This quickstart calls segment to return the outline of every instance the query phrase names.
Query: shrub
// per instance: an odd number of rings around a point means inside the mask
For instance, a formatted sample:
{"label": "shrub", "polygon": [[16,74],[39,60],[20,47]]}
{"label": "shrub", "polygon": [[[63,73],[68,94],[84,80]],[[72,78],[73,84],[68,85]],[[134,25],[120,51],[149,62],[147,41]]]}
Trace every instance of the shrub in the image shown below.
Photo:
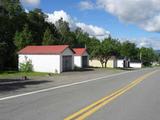
{"label": "shrub", "polygon": [[25,72],[32,72],[33,70],[33,66],[31,60],[28,61],[24,62],[26,63],[20,63],[20,71]]}

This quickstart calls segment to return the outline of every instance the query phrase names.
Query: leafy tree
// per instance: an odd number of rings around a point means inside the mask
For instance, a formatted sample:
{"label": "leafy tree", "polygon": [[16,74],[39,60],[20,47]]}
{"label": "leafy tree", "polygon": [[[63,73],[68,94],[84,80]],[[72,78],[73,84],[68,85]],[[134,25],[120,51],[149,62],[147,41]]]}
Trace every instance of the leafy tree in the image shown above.
{"label": "leafy tree", "polygon": [[126,57],[132,59],[138,59],[139,58],[138,55],[138,50],[135,43],[131,43],[130,41],[126,41],[122,43],[120,53],[121,51],[121,55],[122,57]]}
{"label": "leafy tree", "polygon": [[120,43],[116,40],[112,39],[111,36],[107,38],[102,41],[96,52],[96,56],[100,61],[102,65],[102,67],[106,67],[105,68],[107,67],[107,63],[108,61],[113,55],[118,56],[119,54],[119,49]]}
{"label": "leafy tree", "polygon": [[108,66],[106,66],[108,61],[113,55],[118,56],[119,52],[119,42],[118,41],[113,39],[110,37],[108,38],[103,41],[102,42],[102,47],[104,58],[104,60],[105,68]]}
{"label": "leafy tree", "polygon": [[47,28],[44,34],[43,40],[42,44],[45,45],[51,45],[55,43],[53,34],[52,33],[50,29],[48,28]]}
{"label": "leafy tree", "polygon": [[3,70],[4,68],[5,60],[7,57],[7,51],[6,51],[8,47],[6,43],[5,42],[1,42],[3,43],[0,43],[0,70]]}
{"label": "leafy tree", "polygon": [[71,46],[72,47],[74,47],[74,43],[78,42],[76,40],[76,35],[72,32],[70,30],[69,23],[63,20],[63,18],[59,19],[55,24],[55,25],[58,31],[61,35],[61,38],[59,42],[61,43],[59,44],[67,44]]}
{"label": "leafy tree", "polygon": [[16,32],[14,39],[15,40],[15,44],[18,50],[24,48],[25,46],[33,44],[33,39],[32,34],[29,29],[28,25],[26,24],[23,29],[24,30],[20,32]]}
{"label": "leafy tree", "polygon": [[98,39],[94,38],[88,38],[88,40],[84,41],[85,42],[81,45],[84,45],[85,43],[85,47],[86,47],[90,57],[90,59],[95,58],[96,58],[97,54],[98,55],[97,51],[98,51],[101,43]]}
{"label": "leafy tree", "polygon": [[5,70],[6,67],[7,69],[13,67],[11,68],[16,67],[15,50],[15,46],[13,42],[13,38],[15,33],[13,26],[13,23],[12,23],[10,18],[7,16],[0,16],[0,27],[1,25],[0,30],[0,43],[5,43],[6,45],[5,44],[6,49],[5,47],[5,52],[7,55],[7,57],[1,58],[0,59],[4,59],[3,62],[4,60],[3,64]]}
{"label": "leafy tree", "polygon": [[15,16],[17,16],[23,12],[24,12],[23,8],[22,8],[20,0],[1,0],[1,6],[2,4],[1,8],[3,9],[3,15],[6,15],[10,17],[11,18]]}
{"label": "leafy tree", "polygon": [[37,8],[31,11],[29,11],[29,13],[27,15],[28,22],[26,23],[28,24],[33,35],[33,42],[36,44],[40,45],[42,43],[43,35],[45,31],[48,26],[48,24],[46,24],[45,20],[47,16],[47,15],[44,14],[41,9],[37,9]]}
{"label": "leafy tree", "polygon": [[64,35],[64,36],[68,34],[69,31],[70,33],[69,23],[63,20],[63,18],[60,19],[55,23],[56,27],[61,34]]}
{"label": "leafy tree", "polygon": [[98,59],[100,62],[102,66],[103,67],[104,67],[105,59],[105,55],[104,51],[102,47],[102,43],[99,43],[101,44],[97,46],[95,51],[94,52],[94,57]]}
{"label": "leafy tree", "polygon": [[155,55],[156,57],[154,50],[152,48],[148,48],[142,47],[140,50],[141,55],[139,56],[141,56],[141,60],[144,66],[150,66],[152,63],[153,62],[155,61]]}

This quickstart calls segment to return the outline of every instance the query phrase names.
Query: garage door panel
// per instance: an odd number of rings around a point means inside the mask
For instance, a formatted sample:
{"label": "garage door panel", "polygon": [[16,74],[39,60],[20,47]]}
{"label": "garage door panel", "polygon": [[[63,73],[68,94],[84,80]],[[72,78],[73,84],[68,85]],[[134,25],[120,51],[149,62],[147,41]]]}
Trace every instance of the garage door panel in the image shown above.
{"label": "garage door panel", "polygon": [[82,66],[84,67],[88,67],[88,56],[82,56]]}
{"label": "garage door panel", "polygon": [[63,66],[62,64],[63,68],[63,71],[68,71],[72,70],[72,56],[64,56],[62,57],[63,61]]}

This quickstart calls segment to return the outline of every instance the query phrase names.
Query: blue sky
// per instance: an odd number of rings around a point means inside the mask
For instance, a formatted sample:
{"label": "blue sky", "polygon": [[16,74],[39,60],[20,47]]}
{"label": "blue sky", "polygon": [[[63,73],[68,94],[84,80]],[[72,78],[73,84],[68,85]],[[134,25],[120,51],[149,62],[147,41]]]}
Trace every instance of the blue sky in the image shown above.
{"label": "blue sky", "polygon": [[[132,41],[136,42],[137,45],[142,46],[147,46],[152,47],[156,49],[160,49],[160,25],[158,29],[157,27],[159,24],[158,25],[156,21],[156,25],[155,25],[151,23],[155,23],[155,19],[150,21],[149,17],[153,15],[148,16],[145,14],[139,15],[140,8],[137,8],[137,14],[135,11],[135,7],[133,12],[132,7],[127,7],[132,2],[128,2],[131,0],[124,0],[122,1],[127,1],[124,3],[110,2],[110,0],[22,0],[23,5],[25,9],[30,10],[37,7],[41,9],[46,13],[50,14],[54,14],[55,11],[59,11],[63,10],[63,12],[69,16],[72,22],[79,23],[83,23],[86,25],[90,25],[95,26],[90,28],[94,29],[94,27],[102,28],[102,29],[110,32],[113,37],[121,39],[128,39]],[[129,11],[128,14],[124,12],[123,14],[123,8],[125,12],[126,11]],[[92,31],[92,36],[94,32],[96,35],[96,31]],[[143,13],[148,12],[146,9]],[[85,29],[90,30],[85,27],[83,28]],[[141,0],[140,0],[142,2],[146,0]],[[122,8],[118,7],[122,5]],[[138,6],[142,8],[144,7],[142,6]],[[130,17],[134,15],[134,18]],[[157,16],[152,16],[154,17],[157,18]],[[122,12],[118,11],[122,10]],[[141,16],[143,16],[143,20],[142,18]],[[112,0],[115,1],[117,0]],[[152,3],[147,3],[150,4]],[[133,3],[132,6],[134,5]]]}

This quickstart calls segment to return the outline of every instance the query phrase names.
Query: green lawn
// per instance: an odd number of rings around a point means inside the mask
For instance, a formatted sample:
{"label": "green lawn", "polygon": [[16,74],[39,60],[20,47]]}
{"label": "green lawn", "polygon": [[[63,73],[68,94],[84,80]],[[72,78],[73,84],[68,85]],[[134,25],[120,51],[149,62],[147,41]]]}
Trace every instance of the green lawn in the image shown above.
{"label": "green lawn", "polygon": [[0,78],[6,78],[10,77],[8,78],[14,77],[18,77],[27,76],[31,77],[32,76],[44,76],[48,75],[48,73],[34,72],[25,72],[11,71],[2,71],[4,72],[0,72]]}

